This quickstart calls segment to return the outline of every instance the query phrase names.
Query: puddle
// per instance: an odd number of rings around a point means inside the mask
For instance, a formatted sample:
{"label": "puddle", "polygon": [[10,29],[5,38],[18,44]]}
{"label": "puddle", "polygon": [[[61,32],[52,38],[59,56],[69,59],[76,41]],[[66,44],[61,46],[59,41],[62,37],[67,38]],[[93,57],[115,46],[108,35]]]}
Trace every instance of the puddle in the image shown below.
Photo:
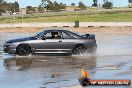
{"label": "puddle", "polygon": [[99,70],[117,70],[121,69],[116,66],[112,66],[114,67],[101,67],[97,69]]}
{"label": "puddle", "polygon": [[[30,55],[25,57],[6,54],[2,51],[3,47],[2,47],[5,41],[10,39],[19,38],[27,36],[26,34],[22,33],[2,33],[4,34],[0,34],[0,69],[0,87],[3,88],[55,88],[81,88],[79,85],[78,79],[81,75],[81,68],[84,67],[89,73],[90,78],[97,79],[128,79],[132,80],[132,74],[131,76],[132,70],[132,35],[109,34],[101,33],[97,33],[96,36],[98,46],[96,54],[90,55],[92,54],[88,54],[77,56],[50,56]],[[117,88],[130,88],[128,87],[114,87]],[[102,87],[89,87],[92,88],[104,88]],[[107,87],[110,88],[115,88],[113,87]]]}

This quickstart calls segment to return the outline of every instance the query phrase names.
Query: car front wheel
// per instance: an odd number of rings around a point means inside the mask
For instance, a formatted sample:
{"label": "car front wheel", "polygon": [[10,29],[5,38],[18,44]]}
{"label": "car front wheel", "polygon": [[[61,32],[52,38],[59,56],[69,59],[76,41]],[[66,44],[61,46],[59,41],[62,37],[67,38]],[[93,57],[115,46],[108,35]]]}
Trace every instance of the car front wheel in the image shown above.
{"label": "car front wheel", "polygon": [[21,44],[19,45],[18,46],[16,51],[16,55],[17,54],[21,56],[26,56],[30,54],[31,53],[31,49],[30,49],[29,45],[25,44]]}

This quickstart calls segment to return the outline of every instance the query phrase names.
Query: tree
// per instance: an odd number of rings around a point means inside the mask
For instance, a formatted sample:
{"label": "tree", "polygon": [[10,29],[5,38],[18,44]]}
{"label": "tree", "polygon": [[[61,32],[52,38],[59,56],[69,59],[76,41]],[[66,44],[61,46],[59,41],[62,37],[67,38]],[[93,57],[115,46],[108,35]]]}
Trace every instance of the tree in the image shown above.
{"label": "tree", "polygon": [[17,12],[19,12],[19,6],[18,2],[13,2],[15,3],[8,3],[7,6],[8,6],[6,11],[11,11],[12,13]]}
{"label": "tree", "polygon": [[0,10],[4,12],[5,11],[8,9],[7,3],[5,2],[1,2],[0,5]]}
{"label": "tree", "polygon": [[32,6],[27,6],[26,9],[30,11],[32,10]]}
{"label": "tree", "polygon": [[103,5],[102,6],[103,8],[108,9],[112,9],[113,5],[113,3],[108,1],[105,1]]}
{"label": "tree", "polygon": [[[39,10],[42,10],[42,8],[45,8],[47,10],[56,11],[60,11],[61,9],[65,9],[66,7],[66,5],[62,3],[59,3],[55,1],[53,2],[49,0],[41,0],[44,2],[40,4],[42,5],[39,5]],[[44,3],[45,3],[45,4],[44,5]],[[43,11],[41,11],[41,12],[42,12]]]}
{"label": "tree", "polygon": [[79,2],[78,4],[80,9],[81,8],[83,10],[87,9],[86,8],[86,7],[83,2]]}
{"label": "tree", "polygon": [[38,11],[41,12],[43,12],[43,8],[42,5],[39,5],[38,7]]}
{"label": "tree", "polygon": [[35,11],[35,9],[31,6],[27,6],[26,9],[26,13],[29,14],[33,11]]}
{"label": "tree", "polygon": [[132,0],[128,0],[129,3],[132,4]]}
{"label": "tree", "polygon": [[104,3],[109,1],[107,0],[103,0]]}
{"label": "tree", "polygon": [[6,11],[8,6],[7,7],[7,3],[3,0],[0,0],[0,15],[2,15],[2,13]]}
{"label": "tree", "polygon": [[5,2],[2,0],[0,0],[0,3]]}
{"label": "tree", "polygon": [[54,3],[50,2],[47,6],[47,10],[53,10],[54,8]]}
{"label": "tree", "polygon": [[76,4],[75,3],[71,3],[71,6],[75,6]]}
{"label": "tree", "polygon": [[51,1],[49,0],[42,0],[41,3],[41,4],[43,8],[44,10],[44,8],[47,9],[46,6],[47,8],[47,4]]}
{"label": "tree", "polygon": [[98,6],[97,2],[99,2],[97,0],[93,0],[94,5],[93,3],[92,6],[97,7]]}
{"label": "tree", "polygon": [[129,4],[128,7],[131,8],[132,8],[132,0],[128,0]]}
{"label": "tree", "polygon": [[65,9],[66,8],[66,4],[63,4],[62,2],[60,3],[59,4],[59,8],[61,9]]}
{"label": "tree", "polygon": [[54,2],[54,6],[53,11],[61,11],[61,9],[65,9],[66,7],[66,5],[62,3],[57,3],[55,0]]}
{"label": "tree", "polygon": [[54,6],[53,10],[56,11],[60,11],[59,5],[55,0],[54,2]]}
{"label": "tree", "polygon": [[19,12],[19,6],[18,2],[15,1],[14,4],[15,8],[15,12]]}
{"label": "tree", "polygon": [[15,1],[14,3],[8,3],[4,1],[6,0],[0,0],[0,15],[2,12],[11,11],[12,13],[17,12],[19,12],[19,3]]}
{"label": "tree", "polygon": [[2,12],[5,12],[5,6],[7,5],[3,4],[3,0],[0,0],[0,15],[2,15]]}

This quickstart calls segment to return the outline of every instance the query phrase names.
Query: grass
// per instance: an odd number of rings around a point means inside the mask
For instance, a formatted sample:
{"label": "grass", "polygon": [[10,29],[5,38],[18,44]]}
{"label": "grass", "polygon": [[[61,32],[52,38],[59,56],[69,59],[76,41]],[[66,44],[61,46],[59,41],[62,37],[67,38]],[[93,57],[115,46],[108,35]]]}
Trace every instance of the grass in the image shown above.
{"label": "grass", "polygon": [[17,17],[14,21],[13,16],[7,17],[0,17],[0,23],[19,23],[24,22],[28,23],[33,22],[73,22],[77,20],[81,21],[82,22],[132,22],[132,11],[109,11],[97,12],[93,12],[95,11],[91,12],[90,11],[88,12],[83,11],[79,12],[53,12],[42,14],[35,14],[25,15],[22,20],[22,17],[18,16]]}

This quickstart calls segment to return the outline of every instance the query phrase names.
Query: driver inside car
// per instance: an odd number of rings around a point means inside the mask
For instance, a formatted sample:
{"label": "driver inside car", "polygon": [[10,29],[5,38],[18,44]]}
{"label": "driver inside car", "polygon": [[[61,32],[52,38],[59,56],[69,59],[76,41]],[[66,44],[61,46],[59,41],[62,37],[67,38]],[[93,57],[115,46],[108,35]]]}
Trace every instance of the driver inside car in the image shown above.
{"label": "driver inside car", "polygon": [[57,32],[51,32],[52,37],[51,35],[52,38],[50,39],[60,39],[61,37],[59,33]]}

